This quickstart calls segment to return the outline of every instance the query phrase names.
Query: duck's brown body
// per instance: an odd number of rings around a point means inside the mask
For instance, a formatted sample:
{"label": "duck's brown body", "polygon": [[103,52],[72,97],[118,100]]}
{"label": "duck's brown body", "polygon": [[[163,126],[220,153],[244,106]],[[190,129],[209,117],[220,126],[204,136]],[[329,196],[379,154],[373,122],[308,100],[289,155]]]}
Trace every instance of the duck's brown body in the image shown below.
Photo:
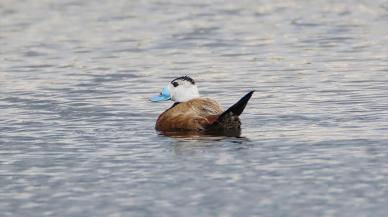
{"label": "duck's brown body", "polygon": [[205,129],[216,121],[218,117],[222,114],[223,110],[221,106],[216,101],[206,98],[197,98],[184,102],[175,104],[160,115],[156,123],[155,128],[160,131],[174,131],[189,130],[200,131]]}
{"label": "duck's brown body", "polygon": [[205,131],[211,133],[218,133],[220,132],[226,135],[238,136],[241,131],[241,124],[239,116],[243,111],[254,91],[250,91],[236,103],[230,107],[224,112],[222,108],[216,101],[206,98],[195,98],[185,102],[177,103],[162,113],[157,120],[155,128],[160,131],[168,132],[177,131]]}

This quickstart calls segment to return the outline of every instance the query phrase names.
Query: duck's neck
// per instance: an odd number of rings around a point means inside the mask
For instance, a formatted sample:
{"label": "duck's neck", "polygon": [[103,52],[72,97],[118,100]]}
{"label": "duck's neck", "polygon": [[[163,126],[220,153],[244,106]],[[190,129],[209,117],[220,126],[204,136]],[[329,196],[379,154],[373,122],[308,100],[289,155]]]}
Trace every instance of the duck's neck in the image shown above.
{"label": "duck's neck", "polygon": [[182,102],[174,102],[174,104],[170,107],[172,108],[176,106]]}

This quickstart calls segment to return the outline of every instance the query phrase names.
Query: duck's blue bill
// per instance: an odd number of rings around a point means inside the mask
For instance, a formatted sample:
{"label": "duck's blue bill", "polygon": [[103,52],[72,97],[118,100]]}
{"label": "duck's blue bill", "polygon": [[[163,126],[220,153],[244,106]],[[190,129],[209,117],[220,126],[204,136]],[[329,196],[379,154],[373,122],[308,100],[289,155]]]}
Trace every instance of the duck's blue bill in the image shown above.
{"label": "duck's blue bill", "polygon": [[160,95],[156,96],[150,97],[150,101],[155,102],[166,101],[171,99],[170,94],[168,88],[169,87],[164,87],[161,92]]}

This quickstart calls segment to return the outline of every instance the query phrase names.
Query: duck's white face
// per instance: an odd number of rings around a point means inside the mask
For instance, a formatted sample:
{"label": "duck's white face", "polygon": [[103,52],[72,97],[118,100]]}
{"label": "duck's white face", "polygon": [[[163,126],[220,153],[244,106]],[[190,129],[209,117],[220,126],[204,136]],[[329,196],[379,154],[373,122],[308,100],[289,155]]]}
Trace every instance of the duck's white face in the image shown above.
{"label": "duck's white face", "polygon": [[171,100],[175,102],[184,102],[199,97],[199,92],[194,80],[187,76],[183,76],[185,77],[181,77],[177,78],[170,82],[168,86],[169,92],[170,92]]}
{"label": "duck's white face", "polygon": [[150,100],[156,102],[162,101],[171,100],[175,102],[184,102],[199,97],[199,92],[194,80],[191,78],[187,76],[183,76],[175,79],[171,81],[167,87],[163,88],[163,89],[159,96],[151,97]]}

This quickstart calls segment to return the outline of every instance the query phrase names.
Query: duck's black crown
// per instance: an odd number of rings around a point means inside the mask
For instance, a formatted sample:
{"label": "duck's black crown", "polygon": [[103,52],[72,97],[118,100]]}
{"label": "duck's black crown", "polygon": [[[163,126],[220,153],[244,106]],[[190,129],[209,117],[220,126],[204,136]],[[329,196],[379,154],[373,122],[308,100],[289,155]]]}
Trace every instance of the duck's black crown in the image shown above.
{"label": "duck's black crown", "polygon": [[175,85],[173,86],[175,87],[179,85],[178,82],[175,82],[179,80],[184,80],[190,82],[193,86],[195,83],[195,82],[191,77],[187,76],[181,76],[183,77],[179,77],[171,81],[171,84]]}

